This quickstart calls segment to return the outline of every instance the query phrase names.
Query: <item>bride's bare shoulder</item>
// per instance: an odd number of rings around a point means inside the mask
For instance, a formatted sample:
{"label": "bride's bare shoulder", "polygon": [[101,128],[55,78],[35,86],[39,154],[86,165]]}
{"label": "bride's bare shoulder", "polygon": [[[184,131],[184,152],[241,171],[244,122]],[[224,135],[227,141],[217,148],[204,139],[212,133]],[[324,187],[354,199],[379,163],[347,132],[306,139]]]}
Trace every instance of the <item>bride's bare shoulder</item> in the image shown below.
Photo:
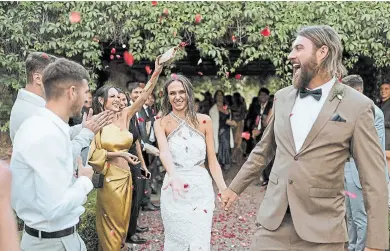
{"label": "bride's bare shoulder", "polygon": [[201,124],[205,124],[205,122],[207,122],[211,121],[211,120],[210,116],[205,114],[197,113],[197,119],[200,125]]}

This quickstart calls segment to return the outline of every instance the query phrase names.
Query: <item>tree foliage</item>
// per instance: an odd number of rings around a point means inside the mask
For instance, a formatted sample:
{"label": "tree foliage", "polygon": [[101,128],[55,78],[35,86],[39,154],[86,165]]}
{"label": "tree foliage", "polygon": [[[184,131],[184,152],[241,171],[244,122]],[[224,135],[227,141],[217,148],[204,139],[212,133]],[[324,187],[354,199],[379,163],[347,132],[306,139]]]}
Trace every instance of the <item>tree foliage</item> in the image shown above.
{"label": "tree foliage", "polygon": [[[142,60],[154,60],[156,56],[170,47],[184,41],[194,44],[200,53],[201,57],[213,59],[218,70],[218,75],[228,86],[229,80],[226,76],[227,71],[233,79],[235,70],[255,60],[271,60],[276,68],[276,73],[281,79],[281,85],[288,85],[291,80],[291,65],[286,61],[292,42],[298,29],[305,25],[326,24],[335,28],[342,38],[345,51],[345,65],[351,69],[361,55],[372,58],[379,69],[390,65],[390,4],[386,2],[232,2],[160,2],[154,7],[151,2],[146,2],[0,2],[0,62],[1,66],[0,89],[13,91],[25,85],[24,60],[29,51],[42,51],[79,60],[90,72],[93,79],[97,79],[96,70],[102,69],[102,43],[114,45],[126,44],[128,49],[134,56],[136,62]],[[1,96],[0,107],[3,117],[8,117],[11,103]],[[81,12],[81,22],[70,25],[69,15],[71,11]],[[240,51],[240,57],[234,61],[230,61],[229,50],[232,46]],[[260,32],[268,25],[272,34],[266,38]],[[202,16],[200,23],[195,22],[196,13]],[[178,59],[188,56],[184,50]]]}

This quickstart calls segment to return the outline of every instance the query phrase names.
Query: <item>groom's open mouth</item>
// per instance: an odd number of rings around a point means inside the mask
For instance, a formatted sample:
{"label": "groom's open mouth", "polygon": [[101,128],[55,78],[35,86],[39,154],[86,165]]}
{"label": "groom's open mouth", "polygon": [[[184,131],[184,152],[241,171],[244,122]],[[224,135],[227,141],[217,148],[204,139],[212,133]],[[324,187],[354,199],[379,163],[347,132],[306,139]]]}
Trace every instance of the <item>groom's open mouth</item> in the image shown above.
{"label": "groom's open mouth", "polygon": [[293,64],[293,74],[294,76],[297,72],[298,74],[301,66],[300,64]]}

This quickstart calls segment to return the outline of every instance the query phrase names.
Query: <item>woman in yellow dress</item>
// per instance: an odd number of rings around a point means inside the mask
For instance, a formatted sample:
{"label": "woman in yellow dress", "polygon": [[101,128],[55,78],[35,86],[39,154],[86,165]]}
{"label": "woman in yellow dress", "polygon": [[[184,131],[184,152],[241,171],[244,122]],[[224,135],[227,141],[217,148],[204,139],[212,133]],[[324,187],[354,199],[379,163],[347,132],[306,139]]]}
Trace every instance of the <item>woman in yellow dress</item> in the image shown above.
{"label": "woman in yellow dress", "polygon": [[156,59],[155,71],[138,99],[134,102],[132,106],[127,107],[120,111],[120,103],[118,91],[113,87],[103,87],[96,91],[93,103],[93,110],[97,113],[107,110],[113,110],[115,114],[112,124],[103,127],[101,131],[97,133],[92,142],[89,154],[89,163],[97,173],[104,175],[103,186],[97,189],[96,220],[96,225],[99,241],[99,251],[119,251],[124,245],[124,241],[126,237],[128,228],[131,209],[132,193],[132,179],[129,164],[135,165],[139,163],[138,158],[128,152],[133,140],[133,136],[129,131],[129,124],[130,120],[142,107],[154,88],[158,78],[163,68],[161,57]]}

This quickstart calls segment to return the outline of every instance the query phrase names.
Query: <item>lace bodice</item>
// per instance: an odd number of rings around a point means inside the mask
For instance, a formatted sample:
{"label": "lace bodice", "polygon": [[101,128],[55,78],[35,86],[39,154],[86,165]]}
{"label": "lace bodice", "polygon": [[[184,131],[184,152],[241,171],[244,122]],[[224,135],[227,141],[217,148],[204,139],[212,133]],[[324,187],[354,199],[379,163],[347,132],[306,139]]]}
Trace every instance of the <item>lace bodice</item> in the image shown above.
{"label": "lace bodice", "polygon": [[172,155],[173,161],[178,171],[184,171],[204,164],[206,155],[206,149],[205,136],[199,131],[192,127],[184,120],[180,118],[172,112],[170,114],[178,123],[178,127],[168,135],[167,139],[170,151]]}

